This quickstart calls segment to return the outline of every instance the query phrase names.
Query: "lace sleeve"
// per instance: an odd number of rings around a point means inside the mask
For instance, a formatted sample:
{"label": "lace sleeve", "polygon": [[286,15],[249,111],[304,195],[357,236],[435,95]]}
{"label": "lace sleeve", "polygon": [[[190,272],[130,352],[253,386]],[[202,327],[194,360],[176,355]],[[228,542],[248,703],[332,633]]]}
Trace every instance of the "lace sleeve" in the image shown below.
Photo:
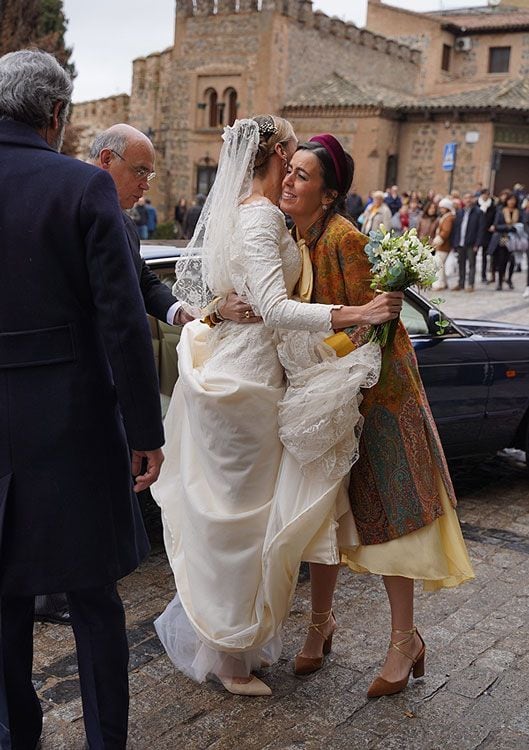
{"label": "lace sleeve", "polygon": [[288,298],[279,249],[282,232],[286,231],[283,217],[273,205],[256,204],[255,206],[246,206],[240,210],[240,236],[234,239],[232,261],[233,280],[236,291],[241,295],[246,297],[256,313],[261,315],[266,326],[292,330],[325,331],[331,330],[331,319],[332,305],[312,304],[301,303]]}

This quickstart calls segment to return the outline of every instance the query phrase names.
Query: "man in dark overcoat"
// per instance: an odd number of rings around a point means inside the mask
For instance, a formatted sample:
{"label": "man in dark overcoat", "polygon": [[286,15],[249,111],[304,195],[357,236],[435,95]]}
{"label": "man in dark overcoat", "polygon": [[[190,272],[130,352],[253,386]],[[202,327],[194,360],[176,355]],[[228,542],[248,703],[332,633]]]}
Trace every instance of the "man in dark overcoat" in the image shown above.
{"label": "man in dark overcoat", "polygon": [[58,154],[72,92],[71,78],[49,54],[25,50],[0,57],[0,181],[4,187],[0,210],[2,272],[0,276],[0,533],[1,696],[8,709],[11,750],[35,750],[42,729],[42,712],[31,680],[34,595],[66,590],[75,634],[86,731],[90,750],[126,750],[128,710],[127,645],[123,608],[115,581],[133,571],[149,549],[135,494],[156,480],[161,465],[163,437],[157,383],[149,328],[113,181],[101,169]]}

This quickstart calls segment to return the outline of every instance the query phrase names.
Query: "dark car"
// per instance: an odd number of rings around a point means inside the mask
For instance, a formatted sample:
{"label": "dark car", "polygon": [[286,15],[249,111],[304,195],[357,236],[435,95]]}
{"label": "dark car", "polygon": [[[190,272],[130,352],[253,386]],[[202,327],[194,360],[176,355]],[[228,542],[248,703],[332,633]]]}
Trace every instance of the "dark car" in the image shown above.
{"label": "dark car", "polygon": [[[448,319],[424,297],[412,290],[407,290],[402,317],[415,348],[422,378],[447,457],[453,459],[487,456],[507,447],[522,449],[529,458],[529,327],[491,321]],[[161,323],[152,322],[154,343],[159,364],[162,399],[167,404],[175,378],[176,366],[175,347],[179,337],[179,330]],[[172,243],[172,247],[142,245],[142,253],[151,268],[169,285],[173,281],[175,261],[185,243]],[[449,321],[441,332],[438,324],[443,318]]]}
{"label": "dark car", "polygon": [[529,326],[480,320],[451,319],[441,334],[437,324],[443,315],[423,297],[408,289],[402,317],[415,348],[421,375],[447,457],[451,459],[469,456],[487,456],[507,447],[519,448],[529,454]]}

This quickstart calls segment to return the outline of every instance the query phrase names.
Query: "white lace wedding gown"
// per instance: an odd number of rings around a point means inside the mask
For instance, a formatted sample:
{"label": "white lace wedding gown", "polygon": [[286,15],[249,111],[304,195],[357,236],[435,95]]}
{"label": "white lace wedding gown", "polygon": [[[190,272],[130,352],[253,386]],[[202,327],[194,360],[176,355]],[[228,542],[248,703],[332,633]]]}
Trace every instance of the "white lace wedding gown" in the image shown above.
{"label": "white lace wedding gown", "polygon": [[[329,334],[332,306],[300,303],[289,299],[302,269],[299,250],[286,230],[283,215],[266,199],[240,207],[238,231],[234,237],[233,267],[239,291],[242,278],[249,300],[265,323],[248,325],[225,322],[211,329],[198,321],[184,326],[179,346],[179,377],[166,418],[166,459],[152,492],[162,511],[165,543],[178,594],[156,622],[156,629],[171,659],[179,669],[200,682],[209,674],[246,676],[264,660],[277,661],[281,647],[280,632],[291,602],[301,559],[327,563],[338,563],[337,520],[341,517],[339,534],[348,534],[347,547],[358,541],[343,482],[358,446],[359,389],[376,383],[379,367],[379,349],[369,344],[338,360],[321,341]],[[285,397],[285,368],[291,384]],[[279,438],[279,429],[290,450],[285,450]]]}

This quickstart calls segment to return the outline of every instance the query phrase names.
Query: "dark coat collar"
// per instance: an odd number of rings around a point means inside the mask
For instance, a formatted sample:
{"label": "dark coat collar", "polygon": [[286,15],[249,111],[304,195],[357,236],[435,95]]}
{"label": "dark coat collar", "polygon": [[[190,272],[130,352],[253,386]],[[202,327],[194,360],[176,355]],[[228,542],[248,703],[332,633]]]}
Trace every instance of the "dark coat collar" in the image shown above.
{"label": "dark coat collar", "polygon": [[26,146],[34,148],[40,148],[51,151],[55,151],[44,139],[37,131],[26,124],[10,119],[0,119],[0,144],[9,144]]}

